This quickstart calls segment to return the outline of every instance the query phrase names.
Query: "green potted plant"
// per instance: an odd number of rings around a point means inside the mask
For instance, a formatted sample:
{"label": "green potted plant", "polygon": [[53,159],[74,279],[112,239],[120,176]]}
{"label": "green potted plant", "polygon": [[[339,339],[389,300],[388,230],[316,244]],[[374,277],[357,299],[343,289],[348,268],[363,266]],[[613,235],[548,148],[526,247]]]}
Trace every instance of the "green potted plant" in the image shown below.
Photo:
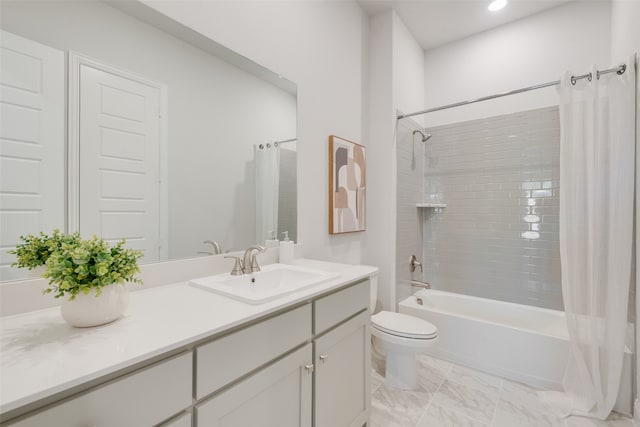
{"label": "green potted plant", "polygon": [[66,235],[55,229],[50,237],[42,232],[36,235],[30,234],[26,236],[19,236],[23,243],[17,245],[15,250],[10,250],[8,253],[16,255],[16,261],[11,265],[13,266],[30,270],[34,270],[37,276],[42,276],[46,268],[45,264],[50,255],[61,247],[62,243],[73,244],[80,240],[80,235],[77,233]]}
{"label": "green potted plant", "polygon": [[142,257],[142,252],[124,247],[124,239],[112,246],[107,242],[95,236],[91,239],[82,239],[79,233],[65,235],[56,230],[51,237],[43,233],[21,237],[24,243],[18,245],[13,253],[17,256],[16,266],[30,268],[44,263],[46,267],[43,277],[49,280],[49,286],[44,292],[54,294],[55,298],[66,297],[61,306],[61,312],[64,319],[73,326],[86,327],[108,323],[120,317],[124,312],[128,304],[128,291],[125,285],[127,282],[142,283],[135,275],[139,272],[138,260]]}

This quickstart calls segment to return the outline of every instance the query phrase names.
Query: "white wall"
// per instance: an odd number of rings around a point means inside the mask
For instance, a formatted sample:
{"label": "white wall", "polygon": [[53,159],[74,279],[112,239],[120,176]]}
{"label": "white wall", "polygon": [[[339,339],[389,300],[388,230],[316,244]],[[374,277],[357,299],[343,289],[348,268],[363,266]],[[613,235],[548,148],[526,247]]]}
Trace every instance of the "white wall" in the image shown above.
{"label": "white wall", "polygon": [[[614,0],[612,4],[611,45],[611,63],[628,60],[629,56],[633,54],[640,55],[640,1]],[[638,353],[640,349],[640,304],[640,294],[637,290],[637,285],[640,281],[640,253],[637,249],[640,245],[640,235],[637,224],[640,224],[640,210],[636,207],[636,280],[632,295],[635,294],[636,338],[635,363],[635,390],[634,394],[636,398],[634,412],[636,423],[640,422],[640,391],[640,369],[638,365]],[[636,165],[640,165],[640,151],[637,146],[640,139],[640,76],[636,73],[636,99],[637,103],[636,110]],[[640,174],[636,173],[636,205],[640,199]],[[636,55],[636,65],[638,60]]]}
{"label": "white wall", "polygon": [[[425,69],[425,52],[415,39],[399,16],[393,12],[393,100],[395,108],[405,112],[415,111],[424,108],[425,98],[424,99],[425,79],[424,75]],[[423,117],[420,116],[413,119],[420,124],[423,122]]]}
{"label": "white wall", "polygon": [[379,267],[378,286],[378,300],[385,309],[393,308],[392,293],[394,278],[393,261],[395,257],[395,224],[392,219],[395,214],[395,172],[391,170],[393,165],[394,131],[394,116],[392,83],[393,75],[393,12],[388,10],[370,18],[369,53],[369,120],[370,148],[367,152],[367,194],[368,200],[367,227],[377,230],[375,234],[369,234],[366,241],[365,256],[368,262]]}
{"label": "white wall", "polygon": [[[362,246],[366,235],[376,231],[367,224],[368,232],[334,236],[328,235],[328,135],[333,134],[368,145],[362,138],[364,125],[362,112],[363,82],[366,72],[363,53],[363,41],[366,36],[367,20],[356,2],[335,2],[313,1],[300,2],[220,1],[213,2],[144,0],[143,2],[160,12],[297,83],[298,87],[298,230],[299,240],[305,244],[305,256],[342,262],[355,263],[363,261]],[[377,171],[369,169],[370,176]]]}
{"label": "white wall", "polygon": [[[557,80],[565,70],[585,71],[591,63],[608,68],[610,62],[611,18],[610,2],[584,2],[580,1],[567,4],[426,52],[425,57],[425,109]],[[457,122],[542,107],[557,104],[555,89],[552,87],[425,115],[425,126]]]}
{"label": "white wall", "polygon": [[224,249],[243,248],[255,242],[255,183],[253,163],[253,145],[267,140],[293,138],[296,133],[296,100],[294,96],[183,41],[121,12],[101,2],[84,0],[67,2],[4,1],[2,5],[2,28],[64,51],[74,51],[165,84],[168,88],[169,255],[171,259],[195,256],[197,251],[205,249],[201,242],[206,239],[219,241]]}
{"label": "white wall", "polygon": [[612,2],[611,25],[611,62],[614,63],[621,61],[626,61],[632,53],[640,53],[640,2],[632,0],[615,0]]}
{"label": "white wall", "polygon": [[[422,189],[421,180],[415,185],[404,185],[408,175],[414,176],[422,173],[422,143],[416,142],[415,158],[416,166],[413,170],[407,162],[406,153],[412,152],[413,138],[412,130],[416,128],[416,124],[422,127],[423,117],[417,117],[412,121],[407,121],[402,128],[395,119],[397,111],[407,112],[419,110],[424,107],[425,72],[424,65],[425,52],[414,38],[398,15],[393,13],[393,100],[395,131],[394,147],[391,154],[392,163],[393,183],[396,192],[393,202],[395,206],[392,219],[394,230],[394,250],[391,257],[392,282],[389,291],[391,297],[390,307],[395,309],[398,299],[396,295],[401,287],[405,292],[407,288],[407,279],[415,278],[419,280],[424,279],[419,271],[411,273],[409,269],[409,258],[412,253],[422,260],[421,245],[414,245],[410,243],[419,241],[421,236],[419,224],[422,212],[415,208],[415,203],[407,209],[401,210],[401,201],[422,199]],[[406,236],[409,225],[419,225],[413,236]]]}
{"label": "white wall", "polygon": [[423,105],[424,81],[424,53],[395,12],[391,10],[386,10],[372,17],[370,23],[369,67],[369,91],[370,139],[372,150],[368,151],[368,174],[367,178],[368,212],[368,225],[375,227],[376,233],[367,236],[366,247],[366,259],[380,268],[378,283],[378,298],[384,309],[395,309],[396,273],[396,183],[397,179],[396,154],[396,110],[406,111],[419,108]]}

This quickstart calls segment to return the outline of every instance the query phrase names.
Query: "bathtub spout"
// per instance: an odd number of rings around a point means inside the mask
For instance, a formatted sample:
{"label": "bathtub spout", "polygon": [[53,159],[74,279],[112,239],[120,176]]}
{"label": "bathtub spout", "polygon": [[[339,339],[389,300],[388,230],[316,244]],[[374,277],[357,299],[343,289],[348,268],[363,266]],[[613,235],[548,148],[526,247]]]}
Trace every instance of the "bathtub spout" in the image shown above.
{"label": "bathtub spout", "polygon": [[418,280],[411,280],[410,283],[412,287],[419,287],[425,289],[431,289],[431,285],[429,283],[420,281]]}

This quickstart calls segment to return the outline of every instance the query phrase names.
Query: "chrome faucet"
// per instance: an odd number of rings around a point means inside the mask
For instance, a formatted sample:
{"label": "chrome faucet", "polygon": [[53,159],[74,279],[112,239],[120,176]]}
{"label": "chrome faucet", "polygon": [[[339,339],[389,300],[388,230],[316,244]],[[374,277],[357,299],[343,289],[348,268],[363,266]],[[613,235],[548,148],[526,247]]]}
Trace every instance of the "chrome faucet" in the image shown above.
{"label": "chrome faucet", "polygon": [[220,244],[216,241],[206,240],[202,242],[204,243],[203,244],[212,246],[212,251],[199,251],[196,253],[201,254],[215,255],[223,253]]}
{"label": "chrome faucet", "polygon": [[214,254],[221,254],[222,252],[222,250],[220,244],[216,241],[206,240],[202,243],[212,245],[214,252]]}
{"label": "chrome faucet", "polygon": [[416,267],[419,267],[421,272],[423,271],[422,264],[422,263],[418,261],[416,255],[411,255],[410,260],[410,271],[413,272],[415,271]]}
{"label": "chrome faucet", "polygon": [[266,252],[266,247],[259,245],[252,245],[245,250],[243,258],[243,270],[244,274],[255,272],[259,272],[260,268],[257,262],[256,252],[261,253]]}
{"label": "chrome faucet", "polygon": [[266,251],[266,248],[264,246],[256,245],[252,245],[245,250],[242,260],[240,257],[227,255],[223,258],[230,258],[236,260],[232,270],[230,274],[234,276],[256,272],[261,271],[256,258],[257,253],[262,253]]}

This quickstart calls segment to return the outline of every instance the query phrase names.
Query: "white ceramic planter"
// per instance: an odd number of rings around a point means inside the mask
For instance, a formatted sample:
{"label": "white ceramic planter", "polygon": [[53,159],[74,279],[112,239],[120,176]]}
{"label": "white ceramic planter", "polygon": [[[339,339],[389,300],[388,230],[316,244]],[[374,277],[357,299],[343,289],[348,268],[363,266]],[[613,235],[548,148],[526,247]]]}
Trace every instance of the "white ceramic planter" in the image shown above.
{"label": "white ceramic planter", "polygon": [[129,303],[129,292],[125,285],[119,284],[113,284],[103,288],[101,296],[96,297],[94,289],[87,295],[79,293],[73,301],[65,300],[61,306],[61,313],[63,318],[71,325],[77,327],[90,327],[105,324],[113,321],[122,316]]}

